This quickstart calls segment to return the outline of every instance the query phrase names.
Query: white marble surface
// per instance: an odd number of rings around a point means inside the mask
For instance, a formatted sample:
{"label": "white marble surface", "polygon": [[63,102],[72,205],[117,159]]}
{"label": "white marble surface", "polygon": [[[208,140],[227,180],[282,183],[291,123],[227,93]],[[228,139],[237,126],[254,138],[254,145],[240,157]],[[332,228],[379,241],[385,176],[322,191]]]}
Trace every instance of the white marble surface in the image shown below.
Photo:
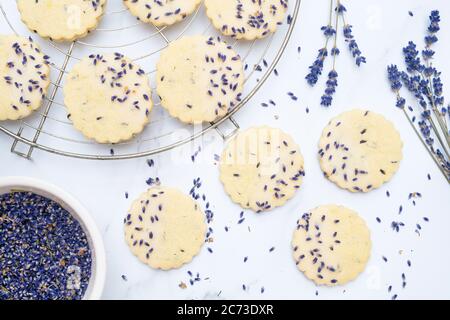
{"label": "white marble surface", "polygon": [[[349,11],[348,20],[355,26],[354,32],[369,63],[358,70],[353,64],[346,49],[341,46],[342,54],[338,61],[339,86],[334,105],[328,110],[317,105],[325,83],[323,77],[316,89],[309,88],[303,78],[323,41],[319,28],[327,19],[328,0],[304,0],[301,6],[300,20],[291,42],[278,68],[280,77],[272,76],[264,87],[236,117],[241,127],[264,124],[280,127],[294,136],[300,145],[305,158],[307,175],[303,186],[294,199],[282,208],[262,215],[245,212],[246,222],[237,226],[241,209],[226,196],[218,179],[218,173],[213,154],[220,153],[222,143],[215,131],[206,137],[204,148],[194,165],[190,160],[191,151],[186,149],[154,157],[155,167],[149,169],[145,159],[116,162],[93,162],[61,158],[37,150],[31,162],[9,153],[11,139],[0,134],[0,176],[23,175],[43,179],[63,187],[82,201],[90,210],[103,234],[106,245],[108,268],[104,299],[197,299],[212,298],[233,299],[314,299],[317,290],[320,298],[333,299],[388,299],[396,293],[399,299],[418,298],[450,298],[450,251],[446,248],[450,241],[450,212],[449,187],[413,133],[402,113],[393,107],[394,97],[387,84],[385,69],[387,64],[401,61],[401,48],[409,39],[421,43],[430,10],[441,9],[442,19],[441,41],[437,44],[437,64],[443,72],[444,85],[450,82],[450,64],[446,63],[450,48],[450,3],[445,0],[375,0],[343,1]],[[146,189],[146,178],[159,176],[164,184],[177,186],[188,193],[194,178],[201,177],[203,182],[202,191],[206,194],[216,215],[212,225],[214,232],[213,254],[204,249],[192,263],[179,270],[167,272],[151,270],[132,256],[123,239],[122,220],[132,200]],[[368,194],[349,194],[323,178],[317,160],[317,142],[322,129],[331,117],[354,107],[364,107],[382,113],[396,124],[405,143],[404,159],[398,173],[390,183]],[[297,270],[291,257],[290,240],[297,219],[305,210],[327,203],[343,204],[358,211],[366,220],[372,232],[373,250],[367,269],[357,280],[343,287],[318,289]],[[189,282],[188,270],[199,274],[203,280],[183,290],[178,287],[180,281]],[[420,192],[423,196],[414,207],[408,199],[409,192]],[[402,221],[407,225],[398,233],[392,231],[389,224],[393,221]],[[259,104],[271,98],[278,102],[276,107],[262,108]],[[296,103],[287,96],[288,90],[300,97]],[[416,222],[422,224],[421,236],[415,233]],[[402,273],[406,274],[407,286],[402,290]],[[0,29],[6,33],[7,27],[2,20]],[[430,218],[429,224],[421,220],[425,215]],[[403,205],[403,213],[398,215],[399,205]],[[374,220],[378,216],[382,219],[381,225]],[[394,287],[390,294],[387,289],[390,284]],[[385,194],[388,189],[392,195],[389,199]],[[301,54],[297,53],[297,46],[302,46]],[[388,262],[384,263],[381,256],[387,256]],[[125,192],[129,192],[130,200],[124,197]],[[411,260],[412,266],[407,268],[407,260]],[[230,227],[228,234],[224,229],[225,225]],[[261,286],[265,288],[264,294],[260,293]],[[242,262],[248,255],[248,263]],[[409,9],[415,14],[408,16]],[[304,112],[308,106],[311,113]],[[244,283],[248,290],[241,289]],[[428,181],[427,173],[433,178]]]}

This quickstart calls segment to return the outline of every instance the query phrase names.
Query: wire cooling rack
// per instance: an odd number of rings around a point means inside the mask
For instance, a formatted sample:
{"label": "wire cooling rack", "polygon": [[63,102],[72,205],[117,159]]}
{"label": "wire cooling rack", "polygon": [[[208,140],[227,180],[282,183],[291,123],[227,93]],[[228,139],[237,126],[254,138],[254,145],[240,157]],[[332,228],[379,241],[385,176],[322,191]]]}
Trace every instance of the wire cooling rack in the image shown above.
{"label": "wire cooling rack", "polygon": [[[219,35],[207,18],[204,6],[200,6],[194,13],[183,22],[174,26],[159,28],[137,21],[119,0],[108,2],[105,14],[98,28],[87,37],[69,44],[59,43],[43,39],[29,31],[21,21],[15,2],[8,0],[0,0],[0,10],[4,19],[1,30],[8,30],[21,36],[30,36],[41,45],[43,51],[51,57],[52,81],[43,106],[30,117],[20,121],[0,123],[0,131],[13,138],[11,152],[30,160],[34,151],[38,149],[59,155],[88,160],[121,160],[154,155],[190,143],[215,128],[224,140],[240,129],[238,123],[233,117],[257,92],[275,69],[286,48],[296,24],[299,13],[301,0],[290,0],[288,16],[276,33],[263,40],[251,41],[238,41],[230,38],[226,39],[241,56],[244,62],[246,71],[246,84],[242,102],[216,122],[197,126],[186,125],[173,118],[161,107],[159,98],[155,92],[155,66],[160,53],[170,42],[188,34],[200,34],[215,36]],[[155,106],[152,111],[150,123],[143,132],[131,141],[113,145],[100,145],[83,137],[79,132],[75,130],[67,116],[67,112],[63,102],[62,90],[66,75],[73,65],[86,55],[113,51],[127,55],[149,75],[153,88]]]}

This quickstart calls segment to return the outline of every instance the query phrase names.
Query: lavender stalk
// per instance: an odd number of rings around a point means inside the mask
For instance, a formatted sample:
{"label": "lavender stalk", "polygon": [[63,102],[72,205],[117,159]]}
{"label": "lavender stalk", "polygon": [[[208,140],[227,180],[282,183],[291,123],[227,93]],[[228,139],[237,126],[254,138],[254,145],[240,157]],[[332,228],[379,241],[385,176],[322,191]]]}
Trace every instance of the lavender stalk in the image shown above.
{"label": "lavender stalk", "polygon": [[313,64],[309,67],[310,71],[305,78],[310,86],[315,86],[319,78],[323,71],[324,63],[325,60],[328,55],[328,44],[331,37],[336,34],[336,30],[332,26],[332,17],[334,0],[330,0],[330,10],[329,21],[328,25],[322,27],[321,29],[326,38],[324,47],[318,50],[318,54]]}
{"label": "lavender stalk", "polygon": [[[409,122],[446,179],[450,184],[450,165],[449,156],[450,143],[449,134],[446,116],[448,113],[448,107],[444,107],[443,86],[440,78],[441,74],[433,65],[431,61],[436,55],[431,46],[438,41],[437,33],[440,29],[440,16],[438,11],[432,11],[429,18],[430,22],[425,40],[425,48],[420,55],[415,43],[410,41],[407,46],[403,48],[404,60],[407,71],[399,71],[398,67],[394,65],[388,66],[387,71],[391,88],[396,95],[396,107],[402,109]],[[407,89],[415,99],[420,111],[420,120],[416,123],[416,116],[410,116],[405,108],[406,103],[406,99],[400,95],[400,91],[403,87]],[[409,112],[414,112],[414,107],[408,106]]]}
{"label": "lavender stalk", "polygon": [[[362,54],[352,33],[352,26],[346,23],[345,18],[345,12],[348,10],[342,5],[341,0],[330,0],[330,12],[328,25],[322,27],[321,29],[326,39],[324,47],[318,50],[318,54],[314,62],[309,68],[309,72],[305,78],[307,82],[310,86],[315,86],[323,72],[325,59],[329,56],[332,56],[332,67],[328,74],[325,91],[321,98],[321,105],[325,107],[331,106],[338,84],[338,73],[336,69],[336,63],[337,57],[340,53],[337,43],[338,39],[339,25],[341,18],[343,22],[343,27],[341,27],[344,39],[347,44],[349,50],[355,60],[355,64],[359,67],[364,63],[366,63],[366,58]],[[329,43],[332,38],[334,43],[330,51],[328,51],[328,47]]]}
{"label": "lavender stalk", "polygon": [[[327,107],[331,105],[333,100],[333,96],[336,92],[336,88],[338,85],[338,74],[336,70],[336,57],[340,54],[340,50],[337,47],[338,32],[334,32],[334,42],[333,47],[331,51],[331,55],[333,58],[333,65],[332,69],[328,74],[328,79],[326,83],[326,87],[324,95],[321,98],[321,105]],[[339,24],[339,16],[340,15],[336,14],[335,23],[335,30],[338,30]],[[340,5],[340,0],[338,0],[337,2],[336,13]]]}

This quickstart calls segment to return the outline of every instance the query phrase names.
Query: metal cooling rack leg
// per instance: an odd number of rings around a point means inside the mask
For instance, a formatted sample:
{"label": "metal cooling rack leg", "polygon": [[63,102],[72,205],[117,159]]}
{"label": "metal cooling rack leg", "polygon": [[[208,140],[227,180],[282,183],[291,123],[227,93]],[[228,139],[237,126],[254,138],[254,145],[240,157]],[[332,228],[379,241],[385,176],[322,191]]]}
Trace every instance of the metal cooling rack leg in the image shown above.
{"label": "metal cooling rack leg", "polygon": [[170,41],[167,37],[162,31],[163,30],[155,26],[156,29],[161,36],[168,45],[170,42]]}
{"label": "metal cooling rack leg", "polygon": [[224,123],[218,126],[217,125],[215,129],[222,138],[225,141],[232,137],[240,130],[240,126],[239,125],[234,118],[230,116],[228,119],[229,121],[233,125],[233,129],[227,133],[219,127],[224,126]]}
{"label": "metal cooling rack leg", "polygon": [[[19,140],[15,139],[11,147],[11,152],[21,157],[26,158],[27,158],[27,154],[20,152],[16,150]],[[17,133],[17,136],[21,137],[23,132],[24,127],[20,127]]]}
{"label": "metal cooling rack leg", "polygon": [[[75,46],[75,41],[70,46],[67,52],[62,66],[52,92],[50,98],[47,103],[32,141],[35,143],[37,142],[41,134],[43,128],[45,124],[49,113],[52,106],[61,83],[66,69],[68,64],[70,60]],[[31,160],[31,157],[35,147],[29,146],[28,152],[24,153],[16,150],[19,141],[16,139],[13,143],[11,148],[11,152],[26,159]],[[23,127],[21,127],[18,132],[17,136],[21,136],[23,131]]]}

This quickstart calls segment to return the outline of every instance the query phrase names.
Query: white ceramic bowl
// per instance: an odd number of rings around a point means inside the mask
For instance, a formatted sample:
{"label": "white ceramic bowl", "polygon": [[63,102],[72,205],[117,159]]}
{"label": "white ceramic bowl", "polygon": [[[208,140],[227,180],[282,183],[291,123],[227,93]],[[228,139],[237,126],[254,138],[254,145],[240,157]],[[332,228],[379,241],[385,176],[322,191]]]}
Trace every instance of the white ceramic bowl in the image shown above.
{"label": "white ceramic bowl", "polygon": [[92,256],[92,269],[91,276],[87,290],[84,296],[84,300],[99,300],[102,294],[105,282],[106,270],[106,256],[103,241],[100,233],[94,221],[84,206],[77,200],[69,194],[58,187],[42,181],[30,178],[22,177],[0,177],[0,194],[4,194],[13,190],[26,191],[32,192],[52,200],[58,203],[66,210],[79,222],[87,236]]}

